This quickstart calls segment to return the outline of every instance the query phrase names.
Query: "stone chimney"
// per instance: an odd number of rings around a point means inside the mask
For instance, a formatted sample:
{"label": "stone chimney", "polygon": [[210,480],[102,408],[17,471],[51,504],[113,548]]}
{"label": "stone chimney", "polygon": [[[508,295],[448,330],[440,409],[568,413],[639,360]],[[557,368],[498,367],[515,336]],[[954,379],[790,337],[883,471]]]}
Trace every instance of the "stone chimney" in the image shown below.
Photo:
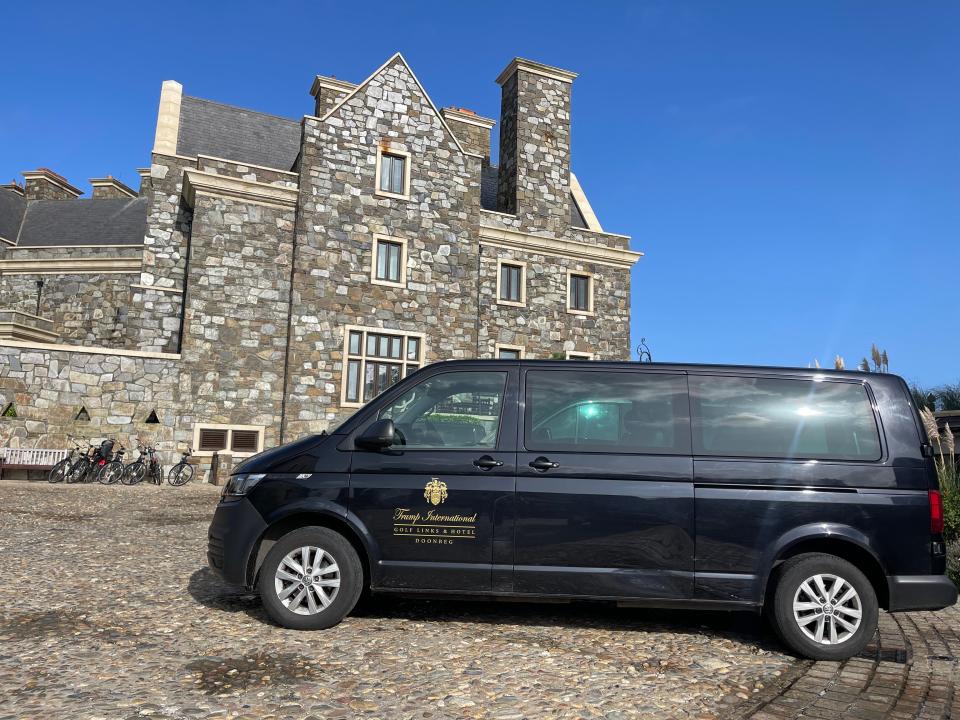
{"label": "stone chimney", "polygon": [[315,105],[314,116],[323,117],[341,100],[356,88],[356,84],[337,79],[337,78],[317,75],[310,90],[311,95],[315,97]]}
{"label": "stone chimney", "polygon": [[480,116],[473,111],[465,108],[449,107],[439,110],[456,137],[467,152],[483,156],[483,165],[487,167],[490,163],[491,137],[491,130],[497,121]]}
{"label": "stone chimney", "polygon": [[25,182],[24,195],[27,200],[61,200],[74,199],[83,194],[81,190],[73,186],[63,177],[46,168],[39,168],[39,170],[22,172]]}
{"label": "stone chimney", "polygon": [[560,235],[570,226],[570,110],[572,82],[578,75],[568,71],[516,57],[496,79],[502,90],[498,192],[498,210],[518,215],[525,229],[548,231]]}
{"label": "stone chimney", "polygon": [[92,199],[136,198],[138,194],[129,187],[112,176],[108,176],[104,178],[93,178],[89,180],[92,187]]}

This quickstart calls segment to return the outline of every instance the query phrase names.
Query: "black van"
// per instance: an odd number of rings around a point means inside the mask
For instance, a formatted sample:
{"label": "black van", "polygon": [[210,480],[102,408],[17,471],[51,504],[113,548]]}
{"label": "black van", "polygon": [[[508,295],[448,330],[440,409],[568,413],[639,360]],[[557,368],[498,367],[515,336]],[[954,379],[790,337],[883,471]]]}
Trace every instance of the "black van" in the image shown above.
{"label": "black van", "polygon": [[604,600],[656,607],[766,610],[784,642],[804,657],[835,660],[857,654],[875,634],[878,606],[894,611],[944,608],[956,602],[957,591],[946,577],[942,506],[930,448],[904,380],[894,375],[798,369],[561,361],[447,361],[423,368],[379,396],[328,435],[310,436],[255,456],[235,468],[209,529],[209,563],[226,581],[257,589],[268,612],[280,625],[301,629],[329,628],[350,612],[364,588],[391,592]]}

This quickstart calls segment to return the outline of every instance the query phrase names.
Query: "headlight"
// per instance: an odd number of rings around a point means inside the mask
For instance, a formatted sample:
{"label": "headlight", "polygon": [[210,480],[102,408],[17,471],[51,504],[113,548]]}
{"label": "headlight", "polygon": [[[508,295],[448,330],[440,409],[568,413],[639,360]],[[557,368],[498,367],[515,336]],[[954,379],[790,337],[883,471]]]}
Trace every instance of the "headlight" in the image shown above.
{"label": "headlight", "polygon": [[265,474],[238,474],[230,477],[223,489],[222,494],[223,497],[239,497],[245,495],[265,477]]}

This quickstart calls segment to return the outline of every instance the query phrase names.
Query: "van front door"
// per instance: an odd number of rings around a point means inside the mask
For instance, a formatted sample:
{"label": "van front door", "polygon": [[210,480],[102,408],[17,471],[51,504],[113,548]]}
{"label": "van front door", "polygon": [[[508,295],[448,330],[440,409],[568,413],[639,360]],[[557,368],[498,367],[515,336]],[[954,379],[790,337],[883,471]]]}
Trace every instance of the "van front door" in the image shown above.
{"label": "van front door", "polygon": [[350,509],[374,537],[380,557],[372,571],[373,587],[473,591],[510,588],[512,556],[512,513],[515,489],[517,391],[517,369],[438,371],[390,400],[369,422],[390,417],[395,423],[397,443],[381,451],[353,450]]}
{"label": "van front door", "polygon": [[516,592],[590,597],[691,598],[693,589],[694,535],[694,501],[686,379],[684,374],[626,370],[590,370],[586,364],[578,370],[529,369],[524,371],[523,437],[517,460],[517,507],[514,584]]}

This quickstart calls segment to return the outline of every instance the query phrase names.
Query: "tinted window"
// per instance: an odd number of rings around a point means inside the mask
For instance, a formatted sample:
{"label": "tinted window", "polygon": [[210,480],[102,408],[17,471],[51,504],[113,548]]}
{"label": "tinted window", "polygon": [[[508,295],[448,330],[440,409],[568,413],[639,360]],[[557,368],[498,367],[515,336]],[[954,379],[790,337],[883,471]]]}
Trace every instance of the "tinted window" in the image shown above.
{"label": "tinted window", "polygon": [[506,372],[450,372],[433,376],[421,382],[403,394],[379,413],[379,418],[392,418],[399,434],[407,447],[416,448],[477,448],[494,449],[497,443],[506,378]]}
{"label": "tinted window", "polygon": [[689,451],[686,385],[684,376],[633,372],[554,371],[530,371],[526,377],[525,447],[529,450],[566,450],[583,452],[600,451],[674,454]]}
{"label": "tinted window", "polygon": [[872,407],[864,387],[854,383],[706,376],[691,376],[689,380],[694,424],[693,440],[695,454],[786,458],[878,460],[881,455],[879,438]]}

